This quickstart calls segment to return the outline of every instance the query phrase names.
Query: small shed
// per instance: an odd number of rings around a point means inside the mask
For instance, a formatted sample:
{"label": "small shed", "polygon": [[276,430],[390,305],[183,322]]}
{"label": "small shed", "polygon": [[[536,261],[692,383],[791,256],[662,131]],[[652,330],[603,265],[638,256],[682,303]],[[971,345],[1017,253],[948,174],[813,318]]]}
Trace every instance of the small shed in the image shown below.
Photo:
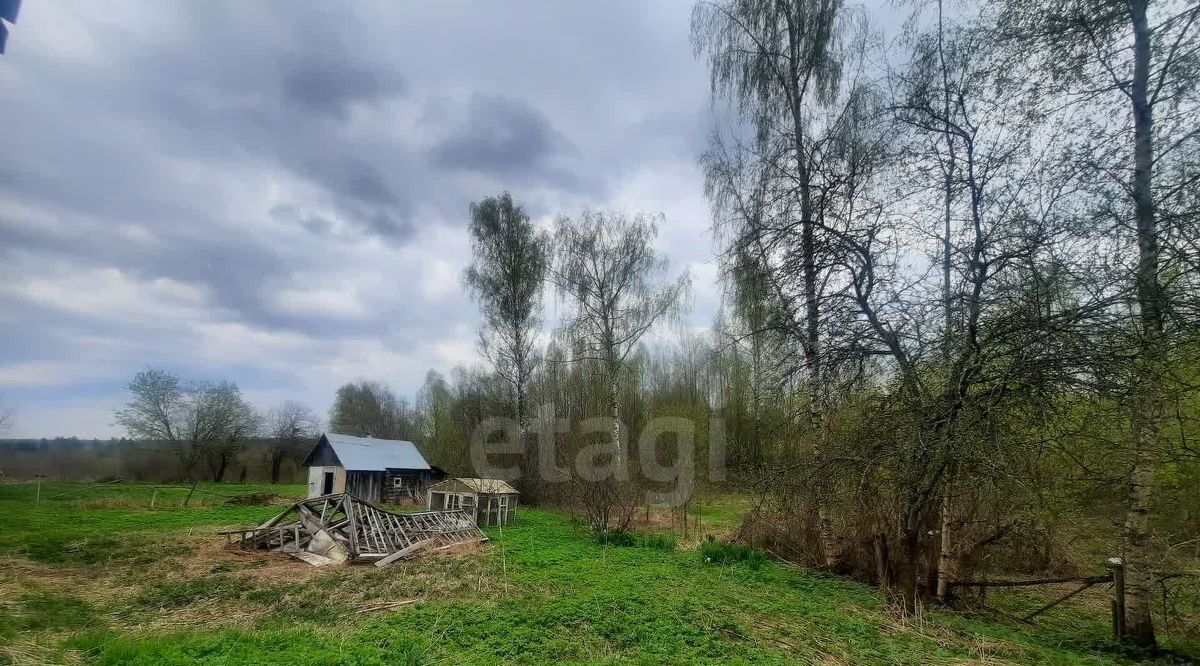
{"label": "small shed", "polygon": [[437,479],[434,470],[426,461],[412,442],[345,435],[336,433],[324,433],[302,464],[309,469],[307,494],[309,498],[338,493],[348,493],[370,503],[413,501],[420,501],[429,485]]}
{"label": "small shed", "polygon": [[501,525],[510,523],[514,519],[519,492],[505,481],[495,479],[461,478],[455,477],[430,485],[428,496],[428,510],[453,510],[460,509],[473,517],[478,525]]}

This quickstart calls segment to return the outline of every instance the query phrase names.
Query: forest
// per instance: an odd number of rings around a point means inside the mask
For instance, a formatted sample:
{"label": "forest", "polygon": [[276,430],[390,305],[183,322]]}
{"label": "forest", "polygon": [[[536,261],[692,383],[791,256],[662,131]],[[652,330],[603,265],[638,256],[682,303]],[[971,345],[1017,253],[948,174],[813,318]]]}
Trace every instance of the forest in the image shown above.
{"label": "forest", "polygon": [[[1005,574],[1091,574],[1115,556],[1126,565],[1128,641],[1151,648],[1163,624],[1186,635],[1200,633],[1200,232],[1200,5],[1185,1],[1031,0],[912,4],[901,39],[885,42],[867,9],[838,0],[701,0],[691,14],[691,44],[710,74],[712,105],[722,111],[700,157],[724,295],[720,315],[707,331],[684,326],[691,278],[654,247],[663,219],[652,212],[584,209],[531,220],[517,191],[481,197],[468,211],[473,260],[461,278],[481,311],[480,364],[428,375],[413,401],[397,396],[381,376],[340,386],[327,417],[295,402],[258,414],[230,381],[194,381],[157,368],[140,371],[129,385],[129,402],[113,414],[128,440],[73,444],[26,442],[0,446],[0,467],[7,475],[291,482],[303,476],[298,464],[321,430],[413,440],[432,463],[452,473],[511,477],[528,504],[573,509],[600,535],[626,532],[640,508],[667,504],[682,516],[706,497],[738,492],[754,500],[735,537],[778,558],[877,584],[898,614],[955,601],[951,582]],[[562,315],[547,321],[551,298]]]}

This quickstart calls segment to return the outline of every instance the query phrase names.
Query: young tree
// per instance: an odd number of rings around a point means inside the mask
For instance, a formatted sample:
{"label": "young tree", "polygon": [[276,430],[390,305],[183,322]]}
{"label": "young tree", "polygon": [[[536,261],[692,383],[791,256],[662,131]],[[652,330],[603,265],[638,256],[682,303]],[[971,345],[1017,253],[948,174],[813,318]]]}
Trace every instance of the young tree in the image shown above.
{"label": "young tree", "polygon": [[305,450],[312,440],[320,435],[320,418],[307,406],[295,401],[286,401],[268,412],[265,422],[266,433],[270,440],[267,453],[271,482],[279,483],[282,465],[285,460],[290,458],[299,463],[299,457],[305,454]]}
{"label": "young tree", "polygon": [[596,364],[601,368],[607,391],[609,414],[611,418],[611,451],[613,466],[621,479],[627,478],[628,469],[621,423],[621,375],[631,354],[642,338],[655,324],[666,321],[679,313],[690,280],[685,273],[674,279],[667,279],[667,260],[654,252],[653,241],[657,232],[657,223],[647,215],[628,216],[620,212],[587,211],[577,218],[562,217],[557,221],[554,238],[554,262],[550,277],[571,307],[563,321],[563,332],[576,361]]}
{"label": "young tree", "polygon": [[542,291],[549,263],[547,240],[535,228],[522,207],[514,203],[510,194],[506,192],[497,197],[489,197],[471,205],[470,235],[474,260],[464,273],[464,280],[479,302],[483,318],[479,341],[480,348],[495,370],[511,387],[517,424],[521,433],[525,433],[526,401],[529,379],[538,362],[536,350],[537,338],[541,323]]}
{"label": "young tree", "polygon": [[608,383],[613,453],[618,467],[625,463],[621,442],[618,394],[621,370],[642,337],[656,324],[678,314],[690,280],[686,273],[672,280],[666,280],[667,260],[656,253],[652,246],[658,224],[646,215],[631,217],[619,212],[586,211],[578,218],[559,217],[554,238],[555,259],[552,276],[562,296],[568,298],[573,310],[565,316],[563,330],[576,353],[575,359],[601,362]]}

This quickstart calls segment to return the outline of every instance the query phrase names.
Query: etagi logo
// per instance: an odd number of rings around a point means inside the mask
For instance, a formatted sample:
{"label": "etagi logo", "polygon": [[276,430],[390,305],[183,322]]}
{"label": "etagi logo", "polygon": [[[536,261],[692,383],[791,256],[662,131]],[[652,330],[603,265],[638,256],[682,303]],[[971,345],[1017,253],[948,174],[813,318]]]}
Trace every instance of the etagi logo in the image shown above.
{"label": "etagi logo", "polygon": [[[687,418],[671,416],[653,417],[646,422],[637,441],[635,469],[630,466],[629,430],[623,422],[608,416],[597,416],[575,421],[557,417],[554,404],[546,404],[537,412],[543,415],[529,423],[524,433],[515,419],[504,417],[491,417],[480,422],[472,434],[469,450],[472,465],[479,476],[513,481],[531,477],[546,483],[564,483],[574,481],[593,483],[611,482],[624,483],[632,480],[632,469],[638,470],[637,479],[656,485],[671,487],[669,491],[646,490],[646,502],[680,506],[690,497],[696,477],[696,421]],[[708,479],[723,482],[726,477],[726,439],[723,419],[712,415],[708,420],[708,442],[706,459]],[[588,442],[575,451],[571,461],[558,442],[568,439],[575,442]],[[537,451],[535,456],[528,455],[530,445]],[[516,462],[502,466],[500,460]]]}

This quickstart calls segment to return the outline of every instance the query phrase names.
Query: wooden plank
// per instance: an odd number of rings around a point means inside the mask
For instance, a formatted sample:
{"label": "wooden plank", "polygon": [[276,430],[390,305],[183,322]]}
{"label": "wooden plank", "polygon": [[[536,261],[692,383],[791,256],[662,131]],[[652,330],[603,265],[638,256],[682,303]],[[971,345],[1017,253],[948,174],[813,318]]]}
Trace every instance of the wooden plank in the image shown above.
{"label": "wooden plank", "polygon": [[1110,581],[1112,577],[1108,575],[1101,576],[1081,577],[1071,577],[1040,579],[1025,581],[957,581],[949,583],[953,587],[1014,587],[1073,582],[1084,582],[1097,583]]}
{"label": "wooden plank", "polygon": [[433,541],[431,538],[418,542],[406,548],[397,551],[375,562],[375,567],[384,567],[398,560],[405,559],[415,554],[419,551],[431,545]]}
{"label": "wooden plank", "polygon": [[355,558],[359,553],[356,521],[353,512],[354,503],[348,495],[344,500],[345,512],[348,518],[349,536],[349,550],[351,559]]}
{"label": "wooden plank", "polygon": [[1021,621],[1029,622],[1038,615],[1073,597],[1096,584],[1093,582],[1084,582],[1081,586],[1028,614],[1023,617]]}

